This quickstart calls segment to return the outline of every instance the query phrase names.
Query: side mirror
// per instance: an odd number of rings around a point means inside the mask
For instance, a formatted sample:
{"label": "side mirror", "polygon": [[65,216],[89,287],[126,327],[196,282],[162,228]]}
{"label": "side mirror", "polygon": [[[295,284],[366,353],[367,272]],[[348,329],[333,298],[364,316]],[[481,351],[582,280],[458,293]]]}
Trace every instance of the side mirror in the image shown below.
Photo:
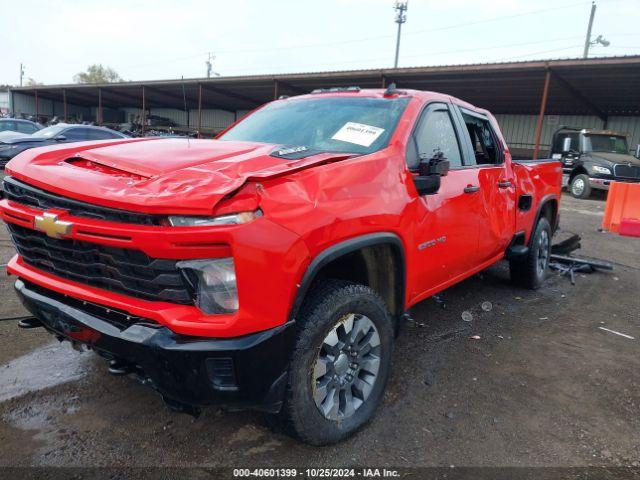
{"label": "side mirror", "polygon": [[418,175],[414,177],[414,183],[419,195],[427,195],[437,193],[441,185],[441,177],[446,176],[450,168],[450,162],[444,157],[442,152],[438,151],[431,158],[427,159],[424,154],[420,156],[421,159],[419,164]]}
{"label": "side mirror", "polygon": [[635,153],[635,157],[640,159],[640,144],[637,144],[636,146]]}
{"label": "side mirror", "polygon": [[567,153],[571,151],[572,141],[570,137],[567,137],[563,139],[562,153]]}
{"label": "side mirror", "polygon": [[55,140],[58,141],[65,141],[67,140],[66,136],[62,135],[59,135],[55,137]]}

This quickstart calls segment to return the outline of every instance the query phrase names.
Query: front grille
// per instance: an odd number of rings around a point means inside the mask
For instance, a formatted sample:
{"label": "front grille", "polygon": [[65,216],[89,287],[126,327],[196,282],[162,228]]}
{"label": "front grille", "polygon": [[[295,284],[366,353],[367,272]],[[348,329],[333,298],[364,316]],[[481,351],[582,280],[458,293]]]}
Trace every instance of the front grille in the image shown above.
{"label": "front grille", "polygon": [[630,179],[640,179],[640,166],[620,164],[616,164],[614,167],[614,174],[616,177]]}
{"label": "front grille", "polygon": [[122,223],[129,223],[147,225],[159,225],[163,216],[139,213],[99,206],[56,195],[30,185],[9,176],[4,179],[3,186],[6,198],[14,202],[39,208],[44,210],[51,209],[62,209],[68,211],[71,215],[75,216]]}
{"label": "front grille", "polygon": [[121,294],[152,301],[165,301],[183,304],[193,304],[192,296],[174,260],[149,258],[143,251],[100,245],[71,239],[57,239],[51,238],[40,232],[9,223],[8,227],[17,250],[26,264],[63,278]]}

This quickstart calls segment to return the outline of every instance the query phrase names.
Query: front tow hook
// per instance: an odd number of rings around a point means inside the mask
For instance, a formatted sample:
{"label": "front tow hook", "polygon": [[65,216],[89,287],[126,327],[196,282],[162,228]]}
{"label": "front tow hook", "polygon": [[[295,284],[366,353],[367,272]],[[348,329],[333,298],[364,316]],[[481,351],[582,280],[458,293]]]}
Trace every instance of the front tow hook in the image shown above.
{"label": "front tow hook", "polygon": [[29,317],[21,319],[18,323],[18,327],[24,329],[31,329],[43,327],[43,326],[42,322],[38,319],[34,317]]}

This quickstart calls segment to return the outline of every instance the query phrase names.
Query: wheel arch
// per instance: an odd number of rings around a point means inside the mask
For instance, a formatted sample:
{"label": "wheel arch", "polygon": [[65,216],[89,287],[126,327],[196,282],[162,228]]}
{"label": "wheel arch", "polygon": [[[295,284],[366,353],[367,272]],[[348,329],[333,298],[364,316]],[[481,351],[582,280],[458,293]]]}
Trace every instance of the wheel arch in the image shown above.
{"label": "wheel arch", "polygon": [[552,234],[555,233],[559,223],[559,200],[556,194],[550,194],[544,197],[543,197],[538,206],[536,214],[529,237],[529,241],[530,243],[536,227],[540,219],[544,217],[548,220],[552,230]]}
{"label": "wheel arch", "polygon": [[355,237],[338,243],[327,248],[318,254],[308,266],[302,278],[288,317],[288,321],[295,320],[314,282],[324,277],[336,278],[355,281],[366,285],[372,288],[384,299],[393,315],[398,318],[404,311],[404,304],[406,284],[406,269],[404,247],[400,237],[394,233],[388,232],[380,232]]}
{"label": "wheel arch", "polygon": [[574,178],[578,175],[582,174],[589,175],[589,173],[587,169],[584,165],[580,165],[575,168],[570,172],[569,177],[569,185],[573,179]]}

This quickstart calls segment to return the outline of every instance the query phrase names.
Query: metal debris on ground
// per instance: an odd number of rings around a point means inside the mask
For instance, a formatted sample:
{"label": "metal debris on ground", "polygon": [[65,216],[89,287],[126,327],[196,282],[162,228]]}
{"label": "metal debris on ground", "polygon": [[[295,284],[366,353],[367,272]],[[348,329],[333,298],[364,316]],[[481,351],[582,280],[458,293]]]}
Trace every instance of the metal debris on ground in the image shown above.
{"label": "metal debris on ground", "polygon": [[581,248],[581,238],[578,234],[574,234],[566,239],[554,245],[552,245],[551,252],[553,254],[565,255],[571,253],[571,252]]}
{"label": "metal debris on ground", "polygon": [[621,336],[628,339],[635,340],[635,337],[613,330],[603,327],[598,327],[599,329],[616,335]]}
{"label": "metal debris on ground", "polygon": [[591,273],[597,270],[613,270],[613,265],[610,263],[605,261],[592,259],[587,259],[562,255],[552,254],[550,256],[549,268],[558,271],[562,275],[569,277],[572,285],[575,285],[575,274],[580,272]]}
{"label": "metal debris on ground", "polygon": [[437,294],[438,295],[433,295],[432,298],[438,306],[439,305],[442,309],[446,309],[446,303],[444,299],[443,299],[441,295]]}
{"label": "metal debris on ground", "polygon": [[597,270],[613,270],[613,264],[601,260],[580,258],[570,256],[572,252],[582,247],[580,243],[581,237],[575,234],[570,237],[552,246],[549,264],[549,268],[553,270],[558,271],[561,275],[566,276],[570,279],[572,285],[575,285],[575,277],[576,273],[591,273]]}
{"label": "metal debris on ground", "polygon": [[482,338],[478,335],[475,335],[468,337],[473,340],[479,340]]}
{"label": "metal debris on ground", "polygon": [[463,321],[470,322],[473,320],[473,316],[471,312],[467,310],[462,312],[461,317]]}

